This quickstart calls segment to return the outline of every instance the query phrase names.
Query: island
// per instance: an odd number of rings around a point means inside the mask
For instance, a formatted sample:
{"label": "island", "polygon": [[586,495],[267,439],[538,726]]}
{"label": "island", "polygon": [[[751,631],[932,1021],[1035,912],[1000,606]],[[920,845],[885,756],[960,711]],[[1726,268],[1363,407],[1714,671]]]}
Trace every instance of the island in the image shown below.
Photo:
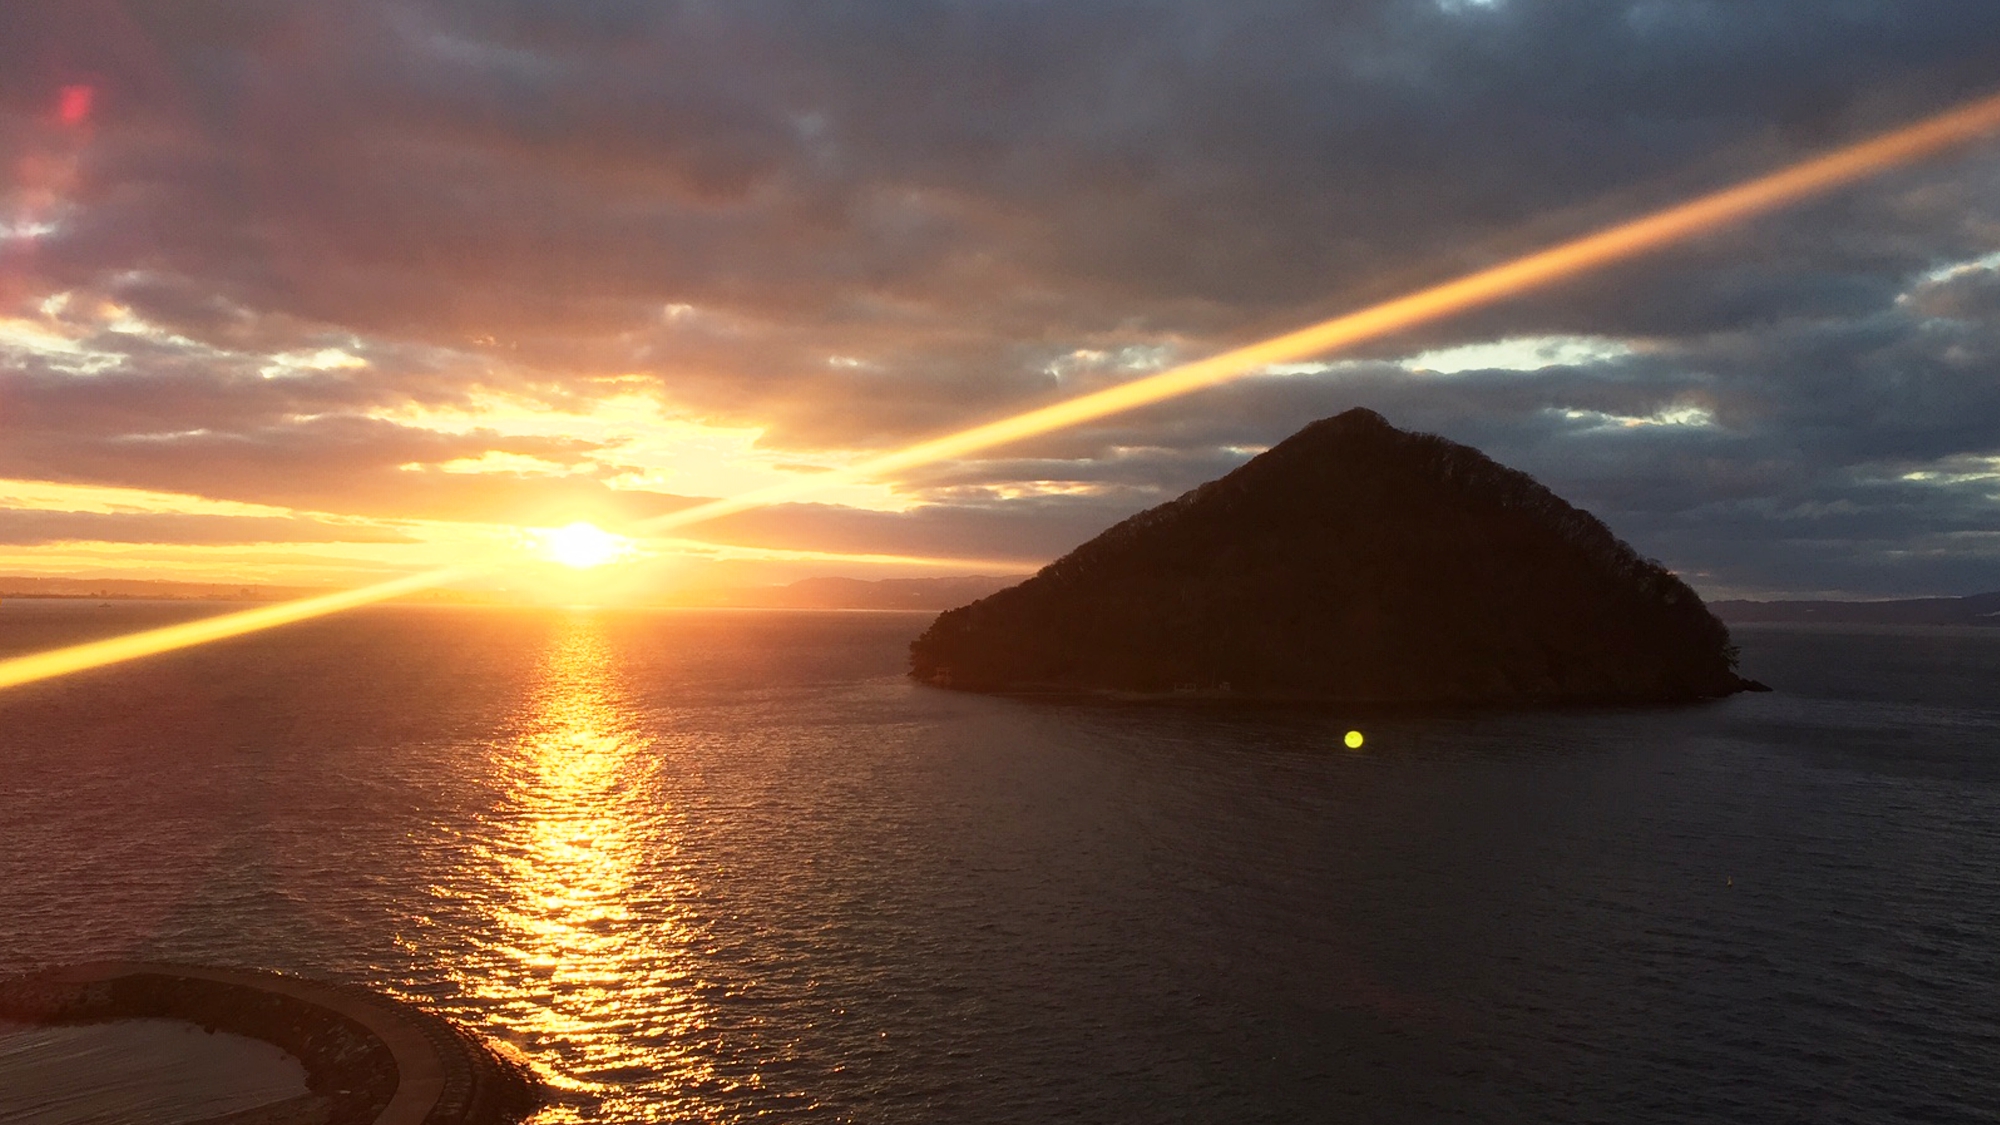
{"label": "island", "polygon": [[1020,583],[940,615],[910,647],[910,676],[940,687],[991,692],[1108,692],[1398,703],[1617,703],[1694,701],[1763,687],[1739,676],[1728,630],[1684,581],[1619,540],[1599,519],[1561,499],[1528,475],[1441,436],[1401,431],[1372,410],[1354,409],[1310,425],[1221,478],[1123,521]]}

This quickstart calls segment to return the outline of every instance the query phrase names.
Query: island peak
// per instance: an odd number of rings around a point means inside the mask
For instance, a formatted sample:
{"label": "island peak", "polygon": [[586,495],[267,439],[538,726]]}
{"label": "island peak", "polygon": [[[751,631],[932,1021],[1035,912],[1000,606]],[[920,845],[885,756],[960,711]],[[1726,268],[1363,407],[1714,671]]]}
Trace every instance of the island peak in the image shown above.
{"label": "island peak", "polygon": [[1447,438],[1400,430],[1375,411],[1358,408],[1315,422],[1232,472],[1110,528],[1021,583],[943,614],[911,646],[911,675],[926,682],[968,689],[1212,693],[1353,701],[1444,702],[1674,701],[1716,697],[1754,686],[1737,676],[1727,629],[1682,580],[1622,542],[1596,517],[1567,503],[1533,478]]}

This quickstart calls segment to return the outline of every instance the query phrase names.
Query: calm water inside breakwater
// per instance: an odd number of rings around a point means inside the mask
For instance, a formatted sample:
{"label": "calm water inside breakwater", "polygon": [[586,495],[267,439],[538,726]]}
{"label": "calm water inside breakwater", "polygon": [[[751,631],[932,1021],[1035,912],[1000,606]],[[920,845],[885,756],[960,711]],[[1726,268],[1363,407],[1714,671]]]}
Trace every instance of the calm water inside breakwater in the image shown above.
{"label": "calm water inside breakwater", "polygon": [[[563,1089],[544,1121],[781,1120],[805,1122],[1995,1120],[2000,1079],[2000,631],[1851,632],[1739,628],[1745,670],[1780,691],[1684,709],[1442,714],[1037,704],[941,692],[902,680],[904,646],[926,618],[899,614],[548,612],[380,608],[0,694],[0,973],[104,954],[256,965],[359,980],[426,1002],[521,1046]],[[0,607],[0,650],[13,653],[214,611],[176,604],[11,601]],[[1360,753],[1340,745],[1350,726],[1369,734]]]}

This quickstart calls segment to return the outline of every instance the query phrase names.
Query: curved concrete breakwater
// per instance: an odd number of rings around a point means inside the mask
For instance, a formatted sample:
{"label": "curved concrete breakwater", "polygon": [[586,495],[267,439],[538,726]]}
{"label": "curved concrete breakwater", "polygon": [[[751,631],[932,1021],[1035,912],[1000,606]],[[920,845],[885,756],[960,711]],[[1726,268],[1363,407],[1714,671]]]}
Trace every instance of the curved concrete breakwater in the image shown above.
{"label": "curved concrete breakwater", "polygon": [[357,986],[314,981],[272,972],[133,962],[104,962],[55,968],[0,982],[0,1019],[32,1024],[86,1024],[132,1019],[173,1019],[269,1042],[297,1058],[306,1070],[309,1096],[215,1119],[212,1125],[289,1125],[302,1121],[332,1125],[496,1125],[520,1121],[541,1105],[542,1086],[525,1063],[502,1053],[477,1034],[445,1018]]}

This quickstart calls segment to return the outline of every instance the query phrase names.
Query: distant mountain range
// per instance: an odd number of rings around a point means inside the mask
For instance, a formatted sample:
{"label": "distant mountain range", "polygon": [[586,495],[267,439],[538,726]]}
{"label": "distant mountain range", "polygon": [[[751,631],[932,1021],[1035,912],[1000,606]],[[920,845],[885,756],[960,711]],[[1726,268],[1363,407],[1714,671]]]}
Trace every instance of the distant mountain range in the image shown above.
{"label": "distant mountain range", "polygon": [[332,592],[331,587],[298,587],[135,579],[50,577],[46,576],[0,576],[0,598],[59,598],[262,601],[290,600]]}
{"label": "distant mountain range", "polygon": [[[1025,581],[1026,575],[867,580],[841,577],[808,578],[785,585],[708,588],[673,599],[672,604],[711,607],[939,611],[962,605]],[[1879,601],[1779,600],[1727,600],[1708,603],[1715,615],[1728,623],[1829,623],[2000,626],[2000,591],[1972,596]],[[132,579],[0,576],[0,598],[161,599],[252,601],[290,600],[332,592],[333,587],[291,587]],[[493,596],[437,590],[420,600],[486,602],[499,600]]]}
{"label": "distant mountain range", "polygon": [[1875,601],[1787,600],[1764,601],[1728,600],[1709,603],[1711,609],[1727,623],[1794,623],[2000,626],[2000,591],[1968,596]]}
{"label": "distant mountain range", "polygon": [[838,577],[807,578],[784,586],[736,587],[699,591],[676,600],[680,604],[722,607],[938,611],[982,597],[1023,580],[1024,575],[1007,576],[977,576],[867,580]]}
{"label": "distant mountain range", "polygon": [[[1023,580],[1023,575],[1006,576],[965,576],[868,580],[839,577],[808,578],[785,585],[710,588],[677,592],[665,604],[689,607],[907,610],[935,612],[975,599]],[[133,579],[0,576],[0,598],[41,598],[266,601],[288,600],[332,592],[332,588],[282,587]],[[490,593],[435,590],[418,595],[415,600],[497,604],[505,599]]]}

